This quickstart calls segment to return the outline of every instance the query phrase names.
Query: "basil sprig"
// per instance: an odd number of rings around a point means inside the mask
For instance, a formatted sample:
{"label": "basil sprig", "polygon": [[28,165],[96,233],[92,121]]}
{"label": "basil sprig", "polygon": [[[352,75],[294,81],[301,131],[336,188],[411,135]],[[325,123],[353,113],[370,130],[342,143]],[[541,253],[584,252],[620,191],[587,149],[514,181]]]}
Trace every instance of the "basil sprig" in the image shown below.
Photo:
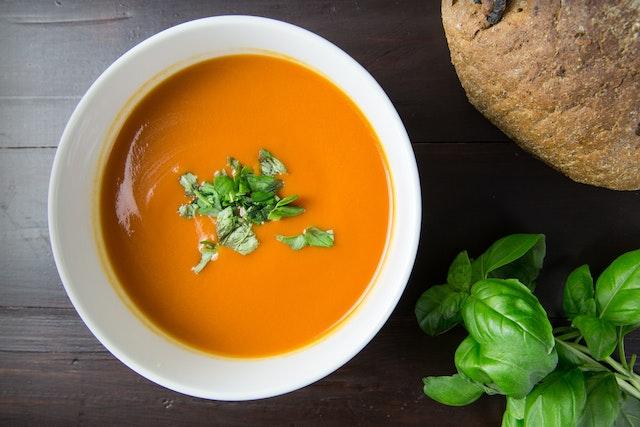
{"label": "basil sprig", "polygon": [[[640,326],[640,250],[630,251],[613,261],[594,282],[588,266],[579,267],[568,276],[564,290],[563,308],[571,324],[552,329],[548,316],[532,292],[545,254],[544,236],[519,234],[500,239],[474,261],[463,251],[453,260],[445,284],[430,287],[416,303],[416,314],[419,325],[428,335],[437,335],[461,323],[469,333],[459,346],[455,354],[456,375],[440,377],[425,377],[424,393],[440,403],[461,407],[476,400],[483,394],[501,394],[506,396],[507,403],[502,426],[640,426],[640,376],[633,371],[637,355],[628,358],[624,350],[624,335]],[[618,362],[610,356],[618,348]]]}

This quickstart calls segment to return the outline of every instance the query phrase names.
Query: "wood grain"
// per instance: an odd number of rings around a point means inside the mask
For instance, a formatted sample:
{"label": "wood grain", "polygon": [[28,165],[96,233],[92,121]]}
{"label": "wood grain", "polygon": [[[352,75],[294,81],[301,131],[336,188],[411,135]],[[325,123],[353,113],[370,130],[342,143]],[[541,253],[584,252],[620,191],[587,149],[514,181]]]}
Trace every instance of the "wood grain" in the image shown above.
{"label": "wood grain", "polygon": [[[467,101],[451,64],[440,21],[439,2],[371,0],[363,1],[268,1],[254,0],[210,1],[70,1],[66,0],[34,2],[15,0],[0,3],[0,90],[0,120],[4,121],[0,134],[0,146],[56,146],[64,125],[77,101],[95,79],[116,59],[134,45],[160,31],[180,23],[203,17],[228,14],[260,15],[287,21],[320,34],[344,49],[369,70],[387,92],[398,110],[414,142],[507,141],[506,137],[483,118]],[[14,120],[26,111],[24,118],[38,118],[34,121]]]}

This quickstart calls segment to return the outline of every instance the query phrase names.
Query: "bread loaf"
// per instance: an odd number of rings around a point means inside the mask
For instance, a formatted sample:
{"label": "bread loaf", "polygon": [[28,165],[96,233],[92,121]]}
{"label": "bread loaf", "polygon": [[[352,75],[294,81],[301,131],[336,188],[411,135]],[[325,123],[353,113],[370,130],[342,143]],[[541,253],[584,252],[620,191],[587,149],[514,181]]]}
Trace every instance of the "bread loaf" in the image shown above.
{"label": "bread loaf", "polygon": [[443,23],[454,66],[471,103],[506,134],[527,150],[578,182],[622,190],[640,190],[640,0],[507,0],[491,0],[442,0]]}

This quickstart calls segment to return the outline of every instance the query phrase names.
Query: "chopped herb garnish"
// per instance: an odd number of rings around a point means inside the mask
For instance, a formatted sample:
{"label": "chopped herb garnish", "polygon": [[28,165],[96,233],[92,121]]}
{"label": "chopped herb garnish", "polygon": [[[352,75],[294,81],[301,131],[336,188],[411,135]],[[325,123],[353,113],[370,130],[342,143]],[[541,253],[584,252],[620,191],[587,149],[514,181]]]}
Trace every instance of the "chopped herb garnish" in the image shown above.
{"label": "chopped herb garnish", "polygon": [[[292,204],[298,199],[297,195],[282,197],[277,193],[283,188],[283,181],[274,176],[287,172],[284,164],[267,150],[263,149],[259,151],[260,175],[255,174],[252,168],[244,165],[231,156],[226,160],[231,174],[224,169],[215,172],[212,180],[198,184],[197,176],[190,172],[183,174],[178,181],[191,201],[178,207],[178,213],[182,218],[191,219],[198,215],[215,218],[217,243],[207,240],[200,243],[201,262],[192,269],[198,274],[216,256],[219,244],[244,255],[251,253],[258,247],[259,243],[253,230],[253,225],[295,216],[302,214],[305,209]],[[313,228],[309,228],[303,237],[303,246],[322,246],[327,247],[333,245],[333,233]]]}
{"label": "chopped herb garnish", "polygon": [[286,236],[280,235],[276,236],[277,240],[288,245],[295,250],[299,250],[307,246],[320,247],[324,247],[326,248],[334,246],[334,234],[333,230],[322,230],[316,227],[310,227],[305,229],[302,234],[294,236]]}
{"label": "chopped herb garnish", "polygon": [[283,174],[287,172],[287,170],[283,163],[271,153],[265,149],[261,149],[259,153],[259,157],[260,167],[262,175],[269,176],[273,176]]}
{"label": "chopped herb garnish", "polygon": [[199,262],[196,266],[192,267],[192,270],[198,275],[210,261],[217,259],[218,248],[216,243],[212,241],[208,240],[204,240],[200,242],[200,248],[201,258]]}

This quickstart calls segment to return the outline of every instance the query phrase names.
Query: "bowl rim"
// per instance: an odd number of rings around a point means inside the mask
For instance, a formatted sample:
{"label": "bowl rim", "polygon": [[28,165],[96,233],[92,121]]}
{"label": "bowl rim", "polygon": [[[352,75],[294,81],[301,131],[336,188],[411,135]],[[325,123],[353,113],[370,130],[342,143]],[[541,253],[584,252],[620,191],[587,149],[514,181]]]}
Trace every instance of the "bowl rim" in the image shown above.
{"label": "bowl rim", "polygon": [[[340,48],[322,37],[301,27],[275,19],[246,15],[225,15],[198,19],[182,23],[159,32],[144,40],[130,49],[116,60],[92,83],[74,110],[66,125],[57,148],[51,171],[48,193],[48,223],[51,247],[56,266],[66,293],[82,320],[91,332],[106,349],[129,368],[155,383],[175,391],[195,397],[220,400],[250,400],[275,396],[296,390],[313,383],[335,371],[355,356],[368,344],[384,325],[395,308],[406,286],[413,269],[421,232],[422,199],[420,182],[414,153],[405,128],[395,108],[382,88],[366,69]],[[396,281],[400,283],[392,299],[387,302],[384,313],[380,316],[378,324],[367,326],[368,333],[362,334],[360,341],[341,353],[342,357],[336,359],[332,366],[316,372],[301,380],[274,385],[270,391],[249,392],[242,395],[227,395],[213,394],[178,383],[158,372],[158,370],[138,363],[127,354],[127,350],[111,342],[101,331],[102,327],[96,324],[73,289],[73,281],[67,267],[57,224],[60,206],[56,197],[63,171],[62,165],[72,143],[71,134],[81,121],[86,109],[90,106],[104,81],[119,68],[140,52],[184,30],[202,26],[234,23],[245,24],[266,24],[284,28],[302,36],[308,37],[347,60],[368,83],[373,88],[377,90],[376,96],[389,105],[387,109],[396,123],[403,132],[401,144],[406,144],[411,161],[404,172],[414,188],[413,194],[415,201],[411,215],[415,222],[411,227],[414,231],[403,244],[407,247],[410,258],[396,277]],[[99,141],[98,146],[103,148],[105,141]],[[393,172],[390,165],[391,180],[393,185]]]}

